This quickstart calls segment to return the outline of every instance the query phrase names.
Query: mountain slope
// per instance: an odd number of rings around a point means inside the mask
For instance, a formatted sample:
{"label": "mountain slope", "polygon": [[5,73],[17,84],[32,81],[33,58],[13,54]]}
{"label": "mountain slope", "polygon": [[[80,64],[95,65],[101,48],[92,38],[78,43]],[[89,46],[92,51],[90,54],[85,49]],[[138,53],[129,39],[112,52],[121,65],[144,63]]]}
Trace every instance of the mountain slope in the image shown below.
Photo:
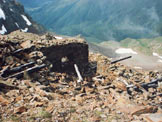
{"label": "mountain slope", "polygon": [[43,27],[35,23],[29,15],[24,12],[24,7],[19,3],[14,0],[1,0],[0,3],[0,34],[7,34],[13,31],[20,29],[21,31],[28,32],[39,33],[43,33],[45,31]]}
{"label": "mountain slope", "polygon": [[103,1],[95,0],[50,0],[42,1],[44,0],[37,1],[39,0],[32,1],[18,0],[24,4],[27,11],[35,20],[44,25],[49,29],[55,32],[62,34],[71,35],[75,35],[80,34],[90,40],[120,40],[124,39],[128,37],[133,38],[146,38],[155,37],[162,33],[162,25],[160,28],[162,15],[161,8],[162,3],[161,0],[130,0],[101,0]]}

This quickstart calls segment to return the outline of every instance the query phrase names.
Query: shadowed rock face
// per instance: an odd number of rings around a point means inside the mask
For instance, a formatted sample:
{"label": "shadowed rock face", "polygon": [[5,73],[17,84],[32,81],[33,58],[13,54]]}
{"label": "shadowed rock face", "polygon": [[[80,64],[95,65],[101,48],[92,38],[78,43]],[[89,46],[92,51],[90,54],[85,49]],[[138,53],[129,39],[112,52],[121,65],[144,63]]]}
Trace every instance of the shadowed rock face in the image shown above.
{"label": "shadowed rock face", "polygon": [[[51,62],[53,65],[53,69],[56,70],[69,70],[73,69],[74,65],[75,64],[76,64],[80,67],[84,67],[88,62],[88,45],[86,43],[78,42],[74,39],[64,39],[65,43],[59,44],[61,45],[54,45],[47,47],[45,47],[41,49],[45,56],[47,56],[47,60]],[[70,43],[66,43],[66,42],[70,41]]]}
{"label": "shadowed rock face", "polygon": [[24,10],[24,7],[19,3],[14,0],[1,0],[0,3],[0,34],[9,34],[11,32],[19,29],[26,32],[39,33],[39,34],[44,32],[45,31],[43,27],[35,23],[30,16],[27,15]]}
{"label": "shadowed rock face", "polygon": [[74,64],[77,64],[80,68],[82,67],[84,68],[88,62],[88,45],[85,41],[84,39],[69,38],[59,39],[60,40],[56,39],[53,38],[53,39],[47,41],[43,40],[41,41],[43,42],[38,43],[38,45],[36,44],[41,51],[42,53],[43,51],[44,56],[46,56],[48,61],[50,61],[53,65],[53,70],[58,71],[70,71],[74,69]]}

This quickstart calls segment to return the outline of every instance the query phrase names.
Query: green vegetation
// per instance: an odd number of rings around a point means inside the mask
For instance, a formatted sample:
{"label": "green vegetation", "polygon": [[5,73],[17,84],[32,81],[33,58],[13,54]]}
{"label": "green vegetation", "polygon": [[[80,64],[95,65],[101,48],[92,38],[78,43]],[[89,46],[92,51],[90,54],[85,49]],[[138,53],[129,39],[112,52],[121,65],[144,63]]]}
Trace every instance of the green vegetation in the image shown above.
{"label": "green vegetation", "polygon": [[12,121],[15,122],[20,122],[21,120],[21,118],[15,115],[12,115],[11,118]]}
{"label": "green vegetation", "polygon": [[52,114],[48,112],[43,109],[34,117],[47,118],[51,118],[52,116]]}
{"label": "green vegetation", "polygon": [[160,22],[157,27],[157,31],[162,37],[162,22]]}
{"label": "green vegetation", "polygon": [[162,37],[156,37],[158,38],[144,39],[132,39],[128,38],[124,40],[123,39],[120,43],[122,47],[124,47],[128,48],[128,47],[140,52],[144,53],[145,54],[152,55],[152,52],[156,52],[157,53],[162,54]]}
{"label": "green vegetation", "polygon": [[102,1],[96,0],[37,0],[33,1],[19,0],[21,2],[25,5],[26,11],[32,16],[34,20],[44,25],[46,28],[59,34],[68,35],[74,36],[80,34],[90,41],[99,42],[110,40],[116,40],[120,41],[126,38],[133,38],[137,39],[144,38],[151,38],[159,36],[159,34],[162,34],[162,24],[159,23],[162,18],[162,12],[161,8],[162,4],[161,0],[103,0]]}

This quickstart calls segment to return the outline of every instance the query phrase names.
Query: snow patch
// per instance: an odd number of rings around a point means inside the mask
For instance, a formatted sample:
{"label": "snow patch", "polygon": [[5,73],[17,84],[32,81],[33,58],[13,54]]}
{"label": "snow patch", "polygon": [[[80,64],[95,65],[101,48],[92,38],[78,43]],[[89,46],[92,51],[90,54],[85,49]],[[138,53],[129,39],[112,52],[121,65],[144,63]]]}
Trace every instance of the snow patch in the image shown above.
{"label": "snow patch", "polygon": [[137,69],[141,69],[142,71],[142,67],[135,66],[134,68]]}
{"label": "snow patch", "polygon": [[27,32],[28,30],[28,28],[24,28],[26,29],[21,29],[22,32]]}
{"label": "snow patch", "polygon": [[3,10],[0,8],[0,18],[3,18],[5,21],[6,18]]}
{"label": "snow patch", "polygon": [[21,15],[26,22],[27,25],[29,26],[33,25],[32,24],[29,20],[25,15]]}
{"label": "snow patch", "polygon": [[4,3],[7,3],[5,2],[7,1],[3,0]]}
{"label": "snow patch", "polygon": [[13,9],[11,7],[10,10],[11,11],[13,12]]}
{"label": "snow patch", "polygon": [[56,39],[63,39],[63,37],[55,36]]}
{"label": "snow patch", "polygon": [[4,25],[2,25],[2,30],[0,30],[0,34],[2,34],[2,35],[6,33],[7,31]]}
{"label": "snow patch", "polygon": [[20,28],[18,24],[18,23],[15,22],[15,23],[18,28]]}
{"label": "snow patch", "polygon": [[162,60],[160,59],[156,62],[162,63]]}
{"label": "snow patch", "polygon": [[162,59],[162,56],[161,56],[158,54],[154,52],[153,51],[153,56],[160,57],[158,58]]}
{"label": "snow patch", "polygon": [[130,48],[120,48],[115,51],[117,54],[138,54],[138,53],[134,51]]}

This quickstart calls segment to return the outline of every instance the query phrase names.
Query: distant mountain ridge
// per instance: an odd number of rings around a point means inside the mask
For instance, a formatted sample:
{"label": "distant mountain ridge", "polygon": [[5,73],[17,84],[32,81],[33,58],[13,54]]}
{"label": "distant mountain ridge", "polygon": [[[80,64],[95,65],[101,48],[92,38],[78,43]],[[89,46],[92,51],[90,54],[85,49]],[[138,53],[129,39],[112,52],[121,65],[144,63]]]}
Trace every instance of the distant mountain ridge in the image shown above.
{"label": "distant mountain ridge", "polygon": [[117,40],[122,40],[128,37],[131,38],[150,38],[158,36],[162,34],[162,1],[160,0],[102,0],[35,0],[33,1],[19,0],[25,7],[27,12],[32,16],[34,20],[44,25],[50,30],[60,34],[69,35],[75,35],[80,34],[90,40],[96,41]]}
{"label": "distant mountain ridge", "polygon": [[16,30],[20,30],[24,32],[28,32],[37,33],[39,34],[44,32],[45,30],[42,26],[37,24],[37,23],[33,21],[31,17],[26,13],[25,14],[24,7],[22,5],[14,0],[1,0],[0,3],[0,34],[7,34],[11,32]]}

